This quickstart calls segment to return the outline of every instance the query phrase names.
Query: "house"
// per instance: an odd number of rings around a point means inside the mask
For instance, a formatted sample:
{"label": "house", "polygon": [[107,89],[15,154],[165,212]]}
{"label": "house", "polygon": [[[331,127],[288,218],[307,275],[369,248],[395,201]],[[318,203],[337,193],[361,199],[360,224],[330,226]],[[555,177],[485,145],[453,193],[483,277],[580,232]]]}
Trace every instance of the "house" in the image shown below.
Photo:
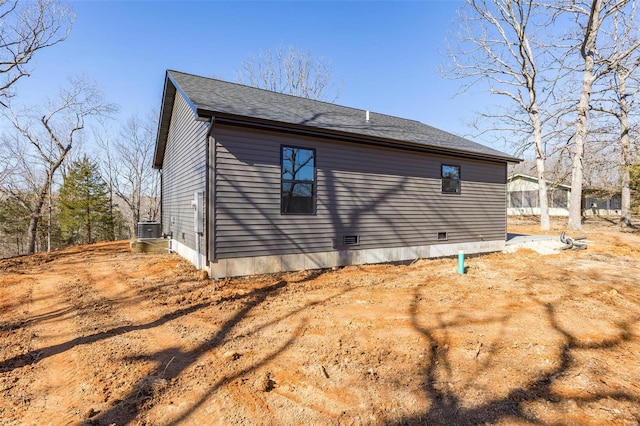
{"label": "house", "polygon": [[602,216],[613,215],[621,215],[622,205],[622,194],[620,189],[616,188],[610,188],[587,186],[583,188],[582,205],[585,215],[598,215]]}
{"label": "house", "polygon": [[[515,174],[507,177],[508,206],[507,211],[508,215],[540,215],[539,197],[538,193],[539,189],[538,178],[536,177],[524,174]],[[569,185],[547,182],[547,188],[549,203],[549,215],[554,216],[569,216],[569,196],[571,188]]]}
{"label": "house", "polygon": [[172,249],[215,277],[234,276],[455,255],[460,249],[470,254],[503,250],[506,234],[506,187],[507,165],[519,159],[419,122],[173,71],[167,71],[153,165],[162,171],[162,232],[170,237]]}
{"label": "house", "polygon": [[[517,173],[508,177],[507,182],[508,202],[507,215],[540,215],[538,177]],[[582,196],[581,207],[584,215],[621,215],[621,194],[620,190],[592,187],[584,187]],[[549,203],[549,216],[569,216],[569,209],[571,186],[566,184],[548,182],[547,187]]]}

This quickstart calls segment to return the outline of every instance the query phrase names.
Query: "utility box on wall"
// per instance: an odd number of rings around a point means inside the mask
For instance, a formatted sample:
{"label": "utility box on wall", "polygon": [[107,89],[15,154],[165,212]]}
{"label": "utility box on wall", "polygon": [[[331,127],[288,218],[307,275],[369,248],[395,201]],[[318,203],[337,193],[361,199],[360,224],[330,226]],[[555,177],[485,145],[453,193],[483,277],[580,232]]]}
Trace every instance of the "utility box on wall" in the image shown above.
{"label": "utility box on wall", "polygon": [[191,202],[191,206],[194,211],[194,232],[201,235],[204,231],[204,192],[195,192],[194,197]]}
{"label": "utility box on wall", "polygon": [[137,236],[139,239],[152,238],[162,238],[162,233],[161,224],[158,222],[144,221],[138,223],[137,232]]}

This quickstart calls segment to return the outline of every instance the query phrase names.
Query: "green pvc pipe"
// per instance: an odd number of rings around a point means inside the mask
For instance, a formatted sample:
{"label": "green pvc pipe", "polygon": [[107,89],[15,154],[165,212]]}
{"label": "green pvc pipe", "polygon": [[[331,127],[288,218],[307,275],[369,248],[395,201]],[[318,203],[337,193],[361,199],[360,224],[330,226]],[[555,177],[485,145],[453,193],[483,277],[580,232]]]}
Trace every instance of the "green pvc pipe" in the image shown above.
{"label": "green pvc pipe", "polygon": [[464,259],[464,251],[460,250],[458,253],[458,273],[461,274],[465,274]]}

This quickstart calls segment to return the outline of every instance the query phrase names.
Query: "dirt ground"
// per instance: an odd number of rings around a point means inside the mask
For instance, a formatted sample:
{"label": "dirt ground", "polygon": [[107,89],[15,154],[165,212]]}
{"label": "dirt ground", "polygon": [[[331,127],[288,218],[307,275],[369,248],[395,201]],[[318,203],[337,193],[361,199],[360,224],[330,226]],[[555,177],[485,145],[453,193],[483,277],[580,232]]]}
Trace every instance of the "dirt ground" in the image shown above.
{"label": "dirt ground", "polygon": [[[585,223],[588,249],[543,255],[529,249],[467,258],[467,274],[458,275],[456,259],[420,260],[408,265],[351,266],[337,270],[311,271],[218,281],[205,280],[175,254],[130,254],[127,242],[104,243],[0,261],[0,423],[6,425],[30,424],[155,425],[193,424],[256,425],[462,425],[471,424],[640,425],[640,233],[624,232],[605,220],[591,219]],[[540,233],[534,222],[522,218],[509,224],[510,233]],[[559,235],[564,223],[556,221],[552,234]]]}

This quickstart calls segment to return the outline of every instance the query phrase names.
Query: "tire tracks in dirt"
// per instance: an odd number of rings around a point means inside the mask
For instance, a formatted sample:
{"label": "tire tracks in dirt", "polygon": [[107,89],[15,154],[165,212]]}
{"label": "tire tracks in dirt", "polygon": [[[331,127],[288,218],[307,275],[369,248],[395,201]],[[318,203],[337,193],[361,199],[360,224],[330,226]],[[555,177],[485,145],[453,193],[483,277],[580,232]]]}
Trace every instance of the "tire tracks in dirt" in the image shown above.
{"label": "tire tracks in dirt", "polygon": [[23,300],[21,304],[23,310],[16,319],[22,322],[21,332],[31,335],[29,347],[24,348],[12,357],[3,357],[1,371],[7,371],[10,378],[17,384],[7,397],[13,404],[13,412],[6,418],[11,422],[20,423],[20,417],[25,410],[37,417],[39,412],[43,414],[42,421],[50,424],[54,421],[64,422],[70,419],[65,408],[58,412],[55,407],[66,407],[66,402],[51,396],[60,394],[56,389],[73,381],[76,371],[75,354],[66,352],[67,342],[77,336],[76,326],[74,322],[74,307],[68,304],[64,289],[66,277],[60,275],[54,265],[50,264],[26,276],[30,283],[31,294],[28,300]]}
{"label": "tire tracks in dirt", "polygon": [[[20,282],[31,281],[30,294],[14,298],[13,304],[23,311],[2,318],[2,331],[21,334],[15,339],[23,344],[11,351],[3,350],[0,365],[4,386],[2,392],[11,405],[2,404],[3,424],[22,424],[20,420],[28,409],[30,419],[41,424],[67,424],[88,421],[97,414],[119,404],[126,410],[137,409],[137,405],[147,399],[147,390],[140,387],[149,372],[165,360],[154,359],[153,353],[167,349],[167,344],[178,346],[185,344],[181,338],[164,325],[173,318],[160,305],[149,302],[161,288],[135,287],[144,274],[140,272],[138,263],[130,261],[130,254],[117,254],[108,259],[102,258],[101,253],[80,254],[81,261],[58,257],[37,268],[32,275],[20,274]],[[132,395],[141,401],[121,401],[127,395]],[[25,334],[33,335],[31,339],[26,339]]]}

